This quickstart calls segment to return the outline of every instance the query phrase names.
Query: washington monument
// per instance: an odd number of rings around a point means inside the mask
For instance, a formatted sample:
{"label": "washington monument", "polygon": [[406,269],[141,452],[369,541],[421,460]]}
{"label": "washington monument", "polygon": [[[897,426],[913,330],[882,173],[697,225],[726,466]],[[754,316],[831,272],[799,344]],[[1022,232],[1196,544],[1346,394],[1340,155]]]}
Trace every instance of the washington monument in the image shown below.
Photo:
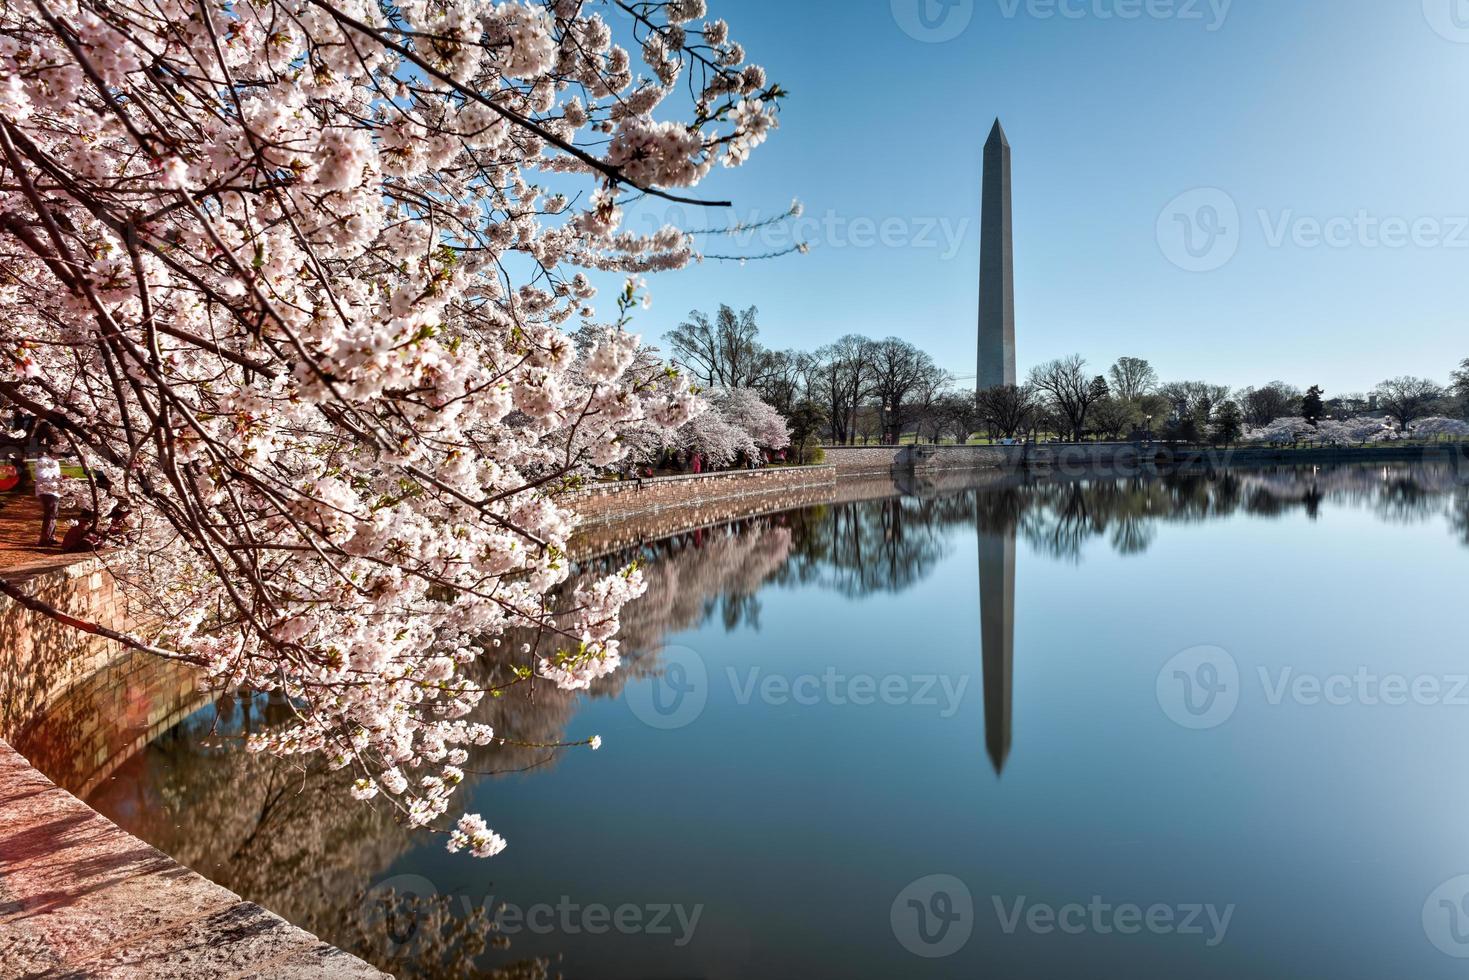
{"label": "washington monument", "polygon": [[1014,285],[1011,194],[1011,149],[1000,122],[997,118],[984,149],[981,233],[980,312],[979,316],[977,382],[980,391],[996,386],[1016,384]]}

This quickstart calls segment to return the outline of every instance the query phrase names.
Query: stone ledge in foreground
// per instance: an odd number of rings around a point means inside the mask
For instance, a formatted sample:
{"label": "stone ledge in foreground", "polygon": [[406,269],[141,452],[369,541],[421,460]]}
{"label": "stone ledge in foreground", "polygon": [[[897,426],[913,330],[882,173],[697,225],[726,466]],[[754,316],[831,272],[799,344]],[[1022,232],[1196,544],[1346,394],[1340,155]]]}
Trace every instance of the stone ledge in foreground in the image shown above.
{"label": "stone ledge in foreground", "polygon": [[382,978],[386,975],[193,872],[125,832],[47,779],[4,742],[0,742],[0,965],[5,976],[144,978],[148,980],[206,977],[272,977]]}

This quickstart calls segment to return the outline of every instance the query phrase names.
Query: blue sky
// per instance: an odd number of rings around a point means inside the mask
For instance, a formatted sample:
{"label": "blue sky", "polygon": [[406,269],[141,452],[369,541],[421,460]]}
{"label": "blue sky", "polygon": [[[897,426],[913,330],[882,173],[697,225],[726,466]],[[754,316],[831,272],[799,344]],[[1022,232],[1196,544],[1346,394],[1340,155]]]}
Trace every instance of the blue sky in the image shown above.
{"label": "blue sky", "polygon": [[[1167,379],[1202,379],[1239,386],[1281,379],[1338,392],[1365,390],[1387,376],[1409,373],[1444,379],[1469,349],[1469,0],[846,0],[710,0],[712,14],[730,20],[733,36],[791,92],[780,131],[741,170],[718,170],[698,193],[732,201],[740,219],[770,216],[800,198],[812,254],[744,265],[714,263],[650,280],[655,302],[634,327],[658,339],[691,309],[756,305],[769,346],[813,348],[847,332],[907,337],[959,376],[974,374],[981,146],[995,116],[1001,116],[1013,146],[1018,338],[1020,368],[1079,351],[1100,371],[1119,355],[1147,356]],[[690,226],[720,221],[692,208]],[[929,3],[931,31],[916,16],[919,3]],[[715,239],[710,253],[743,250]],[[746,243],[750,254],[785,242]]]}

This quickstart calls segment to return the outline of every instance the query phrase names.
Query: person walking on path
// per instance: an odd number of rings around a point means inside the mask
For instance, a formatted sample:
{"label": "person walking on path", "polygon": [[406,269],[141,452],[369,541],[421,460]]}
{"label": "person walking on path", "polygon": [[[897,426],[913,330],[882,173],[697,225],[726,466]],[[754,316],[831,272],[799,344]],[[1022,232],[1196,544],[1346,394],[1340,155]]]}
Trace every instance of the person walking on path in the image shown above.
{"label": "person walking on path", "polygon": [[63,479],[60,463],[55,456],[55,442],[54,435],[49,428],[44,428],[37,433],[39,452],[34,464],[35,494],[42,506],[42,525],[38,546],[51,547],[57,545],[56,530],[60,507]]}

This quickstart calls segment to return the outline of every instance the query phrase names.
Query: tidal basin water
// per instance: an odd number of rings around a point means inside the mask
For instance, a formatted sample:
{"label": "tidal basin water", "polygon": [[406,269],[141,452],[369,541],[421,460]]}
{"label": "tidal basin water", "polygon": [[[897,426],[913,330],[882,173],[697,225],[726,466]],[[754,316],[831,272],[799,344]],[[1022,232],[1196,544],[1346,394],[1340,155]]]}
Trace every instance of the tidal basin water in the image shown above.
{"label": "tidal basin water", "polygon": [[[1438,465],[1259,470],[1070,483],[983,479],[843,489],[859,499],[683,534],[594,564],[645,557],[652,589],[627,615],[625,669],[585,697],[538,687],[489,706],[498,734],[531,744],[603,736],[601,751],[497,747],[477,753],[463,803],[511,841],[492,861],[467,859],[332,790],[334,776],[242,753],[230,736],[281,720],[284,709],[262,698],[207,707],[156,741],[92,794],[93,806],[197,870],[401,975],[463,972],[467,959],[496,976],[637,977],[1462,977],[1469,964],[1469,694],[1465,585],[1469,577],[1469,469]],[[482,928],[455,929],[467,909],[484,907],[500,922],[499,943],[473,957]]]}

